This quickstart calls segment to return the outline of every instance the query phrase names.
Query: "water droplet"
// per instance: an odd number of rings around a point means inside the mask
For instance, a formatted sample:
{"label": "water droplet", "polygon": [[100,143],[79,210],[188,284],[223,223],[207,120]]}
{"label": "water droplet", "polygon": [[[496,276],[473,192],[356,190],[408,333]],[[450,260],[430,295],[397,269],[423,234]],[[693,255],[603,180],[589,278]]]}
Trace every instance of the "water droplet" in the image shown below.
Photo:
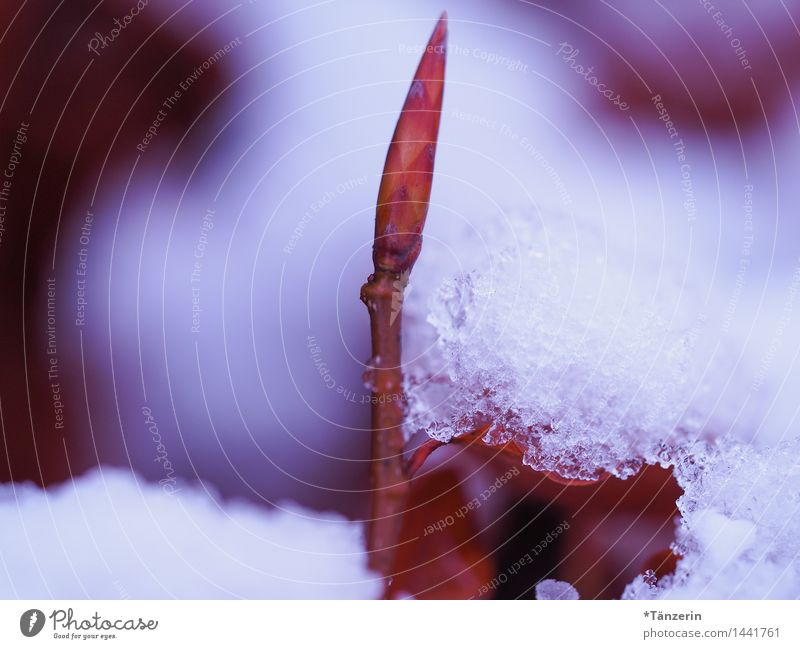
{"label": "water droplet", "polygon": [[370,368],[363,372],[362,376],[362,380],[365,387],[366,388],[374,392],[376,378],[374,369]]}
{"label": "water droplet", "polygon": [[376,370],[380,367],[381,359],[381,355],[376,355],[369,358],[366,363],[366,370],[362,373],[362,378],[365,387],[373,391],[374,391],[377,379],[377,374]]}

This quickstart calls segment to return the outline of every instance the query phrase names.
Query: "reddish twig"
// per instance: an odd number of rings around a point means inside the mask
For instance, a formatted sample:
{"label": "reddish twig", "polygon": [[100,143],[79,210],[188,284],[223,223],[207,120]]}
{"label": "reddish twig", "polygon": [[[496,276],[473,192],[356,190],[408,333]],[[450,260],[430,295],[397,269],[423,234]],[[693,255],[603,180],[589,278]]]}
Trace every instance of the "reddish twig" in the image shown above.
{"label": "reddish twig", "polygon": [[361,289],[361,298],[370,313],[372,346],[370,381],[372,392],[372,509],[368,535],[371,568],[387,576],[391,574],[409,487],[403,461],[404,436],[402,429],[405,405],[401,364],[401,313],[403,293],[410,272],[420,252],[423,229],[429,202],[442,102],[446,53],[447,17],[445,12],[438,21],[420,62],[400,116],[388,152],[378,197],[373,255],[374,272]]}

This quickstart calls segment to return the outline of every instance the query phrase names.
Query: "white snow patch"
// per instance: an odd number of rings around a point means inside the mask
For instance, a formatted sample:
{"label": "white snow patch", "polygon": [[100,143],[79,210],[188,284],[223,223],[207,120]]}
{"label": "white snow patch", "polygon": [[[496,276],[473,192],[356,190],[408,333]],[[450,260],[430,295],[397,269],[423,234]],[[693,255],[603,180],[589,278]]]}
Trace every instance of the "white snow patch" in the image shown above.
{"label": "white snow patch", "polygon": [[[507,215],[502,227],[489,224],[482,233],[450,242],[473,267],[448,276],[437,259],[422,260],[434,276],[444,277],[423,306],[418,292],[409,305],[410,339],[418,342],[407,348],[409,409],[408,434],[421,430],[442,441],[483,428],[487,444],[516,443],[527,465],[568,478],[594,479],[604,471],[625,479],[648,463],[670,468],[684,493],[678,502],[681,518],[673,551],[680,557],[675,574],[655,581],[655,575],[639,576],[625,591],[626,598],[800,598],[800,442],[796,436],[797,400],[790,391],[777,392],[769,386],[782,376],[773,376],[763,356],[748,325],[731,326],[715,294],[698,299],[691,287],[702,280],[688,275],[668,247],[661,251],[630,244],[621,232],[601,232],[569,215]],[[794,277],[780,322],[788,321],[794,297]],[[797,380],[800,368],[790,367],[783,382]],[[783,422],[776,430],[760,431],[766,422]]]}
{"label": "white snow patch", "polygon": [[538,583],[535,588],[536,600],[580,600],[578,591],[572,585],[567,582],[550,579],[546,579]]}
{"label": "white snow patch", "polygon": [[701,547],[704,561],[708,562],[710,567],[721,568],[737,559],[753,545],[756,528],[751,521],[729,518],[718,512],[708,509],[696,513],[693,518],[692,530]]}
{"label": "white snow patch", "polygon": [[321,514],[285,504],[275,510],[242,502],[219,502],[200,487],[184,487],[172,495],[122,469],[102,468],[46,491],[29,484],[0,485],[0,597],[27,599],[202,598],[372,598],[380,596],[381,581],[367,570],[361,526],[334,514]]}
{"label": "white snow patch", "polygon": [[624,598],[729,599],[794,599],[800,597],[800,499],[800,442],[793,440],[769,449],[759,450],[749,445],[721,440],[715,443],[683,449],[674,458],[674,475],[685,492],[677,501],[682,517],[674,550],[680,557],[675,574],[664,578],[651,587],[640,577],[627,587]]}

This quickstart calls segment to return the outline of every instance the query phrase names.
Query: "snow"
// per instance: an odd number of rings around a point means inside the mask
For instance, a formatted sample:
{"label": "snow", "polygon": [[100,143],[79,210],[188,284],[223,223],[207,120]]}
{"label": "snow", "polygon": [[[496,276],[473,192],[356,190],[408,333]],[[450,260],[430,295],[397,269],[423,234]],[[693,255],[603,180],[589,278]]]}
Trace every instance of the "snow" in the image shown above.
{"label": "snow", "polygon": [[566,582],[551,579],[547,579],[538,583],[535,588],[536,600],[576,600],[580,599],[578,592],[572,585]]}
{"label": "snow", "polygon": [[407,350],[409,407],[408,435],[421,430],[443,441],[480,429],[487,444],[516,443],[527,465],[569,478],[596,479],[603,471],[624,479],[649,463],[671,468],[684,494],[678,501],[677,535],[673,550],[679,558],[676,574],[658,579],[649,571],[626,588],[626,598],[800,598],[800,443],[796,435],[797,398],[776,384],[796,385],[798,378],[794,339],[782,335],[783,355],[764,356],[765,336],[753,336],[760,318],[789,323],[796,279],[788,278],[788,293],[772,292],[758,314],[741,309],[737,321],[726,319],[714,292],[698,297],[699,278],[687,278],[688,262],[670,249],[631,244],[610,220],[599,223],[569,215],[533,212],[505,215],[503,224],[488,224],[471,237],[454,230],[450,245],[462,253],[463,269],[448,273],[439,260],[421,257],[421,267],[438,280],[432,288],[422,287],[408,303],[412,341]]}
{"label": "snow", "polygon": [[715,443],[682,450],[674,459],[675,476],[685,493],[678,501],[681,518],[674,550],[681,558],[675,573],[648,587],[640,577],[626,589],[625,598],[699,598],[794,599],[800,597],[800,564],[800,450],[800,442],[793,440],[765,450],[759,450],[750,445],[722,440]]}
{"label": "snow", "polygon": [[0,485],[0,518],[3,522],[0,538],[0,598],[116,599],[129,598],[374,598],[381,594],[381,581],[367,570],[361,527],[335,514],[320,514],[288,504],[272,509],[241,502],[219,502],[214,494],[199,486],[168,490],[142,481],[130,471],[105,467],[45,491],[28,484]]}
{"label": "snow", "polygon": [[[435,327],[442,363],[435,381],[428,381],[412,368],[412,375],[423,385],[411,391],[413,400],[408,432],[425,427],[430,435],[445,441],[491,421],[485,440],[496,445],[513,440],[524,450],[524,461],[535,469],[554,471],[567,478],[593,479],[603,470],[622,477],[634,474],[642,465],[642,456],[661,443],[685,438],[694,429],[684,416],[694,388],[689,362],[693,349],[693,318],[676,316],[676,309],[684,297],[681,286],[660,272],[660,264],[640,260],[633,283],[630,269],[608,260],[624,256],[602,234],[557,213],[543,221],[512,214],[509,240],[486,244],[497,248],[478,269],[445,279],[430,300],[427,320]],[[448,385],[443,398],[442,380]]]}
{"label": "snow", "polygon": [[750,521],[739,519],[731,519],[717,511],[709,509],[703,509],[695,514],[692,529],[693,533],[699,544],[703,555],[703,560],[708,563],[709,567],[719,569],[741,557],[753,544],[756,530],[755,524]]}

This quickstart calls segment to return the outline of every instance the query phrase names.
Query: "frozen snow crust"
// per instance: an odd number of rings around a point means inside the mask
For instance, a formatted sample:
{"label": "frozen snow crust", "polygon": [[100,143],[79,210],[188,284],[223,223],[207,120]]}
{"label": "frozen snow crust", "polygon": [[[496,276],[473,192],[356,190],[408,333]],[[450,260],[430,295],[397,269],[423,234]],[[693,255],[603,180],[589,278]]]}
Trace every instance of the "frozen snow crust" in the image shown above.
{"label": "frozen snow crust", "polygon": [[[487,444],[515,443],[528,466],[567,478],[594,479],[606,472],[623,479],[636,473],[645,463],[671,467],[685,493],[678,502],[681,513],[674,552],[681,557],[676,574],[657,583],[640,578],[628,587],[625,597],[747,598],[800,596],[797,559],[800,552],[800,447],[796,440],[766,447],[750,442],[763,421],[759,414],[773,408],[768,389],[748,394],[741,363],[737,340],[722,340],[708,324],[680,259],[670,258],[667,249],[631,248],[629,241],[615,246],[616,236],[565,216],[510,215],[502,228],[489,227],[480,235],[481,249],[467,253],[475,266],[445,277],[423,305],[419,299],[411,305],[411,322],[428,321],[430,345],[427,352],[409,359],[408,388],[410,403],[407,433],[421,430],[443,442],[480,429]],[[736,353],[708,353],[709,348],[727,346]],[[465,236],[454,247],[471,245]],[[418,324],[411,337],[426,329]]]}
{"label": "frozen snow crust", "polygon": [[490,443],[516,442],[523,450],[525,463],[538,470],[554,471],[567,478],[594,479],[604,470],[622,478],[632,475],[661,447],[695,437],[700,432],[692,397],[699,389],[699,369],[691,366],[696,316],[685,308],[686,296],[681,283],[673,281],[657,260],[640,259],[635,269],[618,261],[622,257],[602,234],[585,228],[578,230],[570,218],[554,216],[545,223],[512,216],[513,241],[489,241],[486,247],[500,251],[487,256],[478,269],[445,279],[430,299],[427,320],[435,329],[438,343],[431,353],[441,359],[437,379],[410,389],[412,402],[409,432],[423,427],[431,436],[445,441],[491,423],[485,438]]}
{"label": "frozen snow crust", "polygon": [[685,493],[678,500],[681,518],[674,550],[680,557],[676,573],[650,586],[639,576],[625,591],[624,598],[724,599],[729,598],[756,599],[792,599],[800,597],[800,465],[800,442],[794,440],[763,451],[737,442],[722,441],[681,450],[672,458],[675,477]]}

